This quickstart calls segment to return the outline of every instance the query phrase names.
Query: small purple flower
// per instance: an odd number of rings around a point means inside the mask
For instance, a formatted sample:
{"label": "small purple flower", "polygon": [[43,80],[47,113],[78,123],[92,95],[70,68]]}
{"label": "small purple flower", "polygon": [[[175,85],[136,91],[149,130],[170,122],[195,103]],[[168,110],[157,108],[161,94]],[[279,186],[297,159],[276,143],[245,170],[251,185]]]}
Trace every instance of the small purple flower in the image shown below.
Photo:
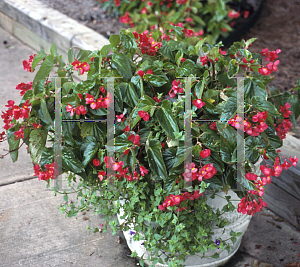
{"label": "small purple flower", "polygon": [[130,235],[135,235],[136,233],[134,231],[130,230]]}
{"label": "small purple flower", "polygon": [[216,239],[215,243],[218,247],[220,245],[221,241],[218,239]]}
{"label": "small purple flower", "polygon": [[144,241],[143,243],[140,244],[143,245],[144,245]]}

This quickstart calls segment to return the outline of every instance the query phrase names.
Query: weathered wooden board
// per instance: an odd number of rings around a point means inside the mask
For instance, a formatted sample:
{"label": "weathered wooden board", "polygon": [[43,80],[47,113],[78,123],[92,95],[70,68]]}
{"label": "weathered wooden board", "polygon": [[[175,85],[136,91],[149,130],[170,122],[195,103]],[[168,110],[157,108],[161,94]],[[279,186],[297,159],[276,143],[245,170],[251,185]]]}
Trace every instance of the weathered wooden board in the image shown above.
{"label": "weathered wooden board", "polygon": [[267,203],[267,208],[286,220],[288,222],[297,228],[300,229],[300,200],[291,195],[287,192],[278,186],[273,183],[269,184],[271,185],[267,184],[266,187],[265,193],[263,198]]}
{"label": "weathered wooden board", "polygon": [[[282,174],[278,177],[272,177],[272,182],[269,186],[267,183],[264,196],[264,200],[268,203],[268,207],[275,213],[282,217],[294,226],[300,229],[300,161],[295,167],[291,167],[287,170],[283,170]],[[281,150],[280,155],[288,158],[291,156],[300,158],[300,140],[288,134],[286,139],[284,139],[283,143],[283,147],[279,149]],[[270,160],[266,161],[270,164],[271,162]]]}

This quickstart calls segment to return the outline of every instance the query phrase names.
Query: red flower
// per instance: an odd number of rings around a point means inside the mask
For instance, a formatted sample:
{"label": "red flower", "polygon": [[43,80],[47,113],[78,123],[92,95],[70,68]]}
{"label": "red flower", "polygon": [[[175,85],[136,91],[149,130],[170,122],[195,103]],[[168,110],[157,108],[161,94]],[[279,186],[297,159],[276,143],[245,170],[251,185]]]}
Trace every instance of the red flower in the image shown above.
{"label": "red flower", "polygon": [[81,105],[75,108],[75,110],[76,114],[79,115],[83,114],[83,115],[87,113],[87,112],[84,106],[82,105]]}
{"label": "red flower", "polygon": [[106,174],[106,172],[104,171],[99,171],[98,173],[98,177],[100,180],[101,182],[103,180]]}
{"label": "red flower", "polygon": [[21,96],[23,96],[24,95],[26,91],[31,90],[32,90],[32,82],[30,82],[26,84],[25,83],[21,83],[16,86],[17,91],[18,90],[21,90],[20,95]]}
{"label": "red flower", "polygon": [[145,176],[143,175],[148,174],[148,171],[145,167],[141,166],[140,167],[140,171],[142,176]]}
{"label": "red flower", "polygon": [[67,113],[68,112],[71,112],[70,116],[73,116],[74,114],[75,109],[74,109],[72,105],[68,104],[66,108]]}
{"label": "red flower", "polygon": [[234,18],[237,19],[240,15],[240,13],[234,10],[230,10],[228,14],[228,15],[230,18]]}
{"label": "red flower", "polygon": [[95,159],[94,158],[93,163],[95,166],[99,166],[100,164],[100,160],[99,159]]}
{"label": "red flower", "polygon": [[[38,54],[33,54],[35,55],[31,55],[30,54],[29,59],[28,61],[24,60],[23,62],[23,66],[24,70],[28,71],[26,72],[31,72],[31,65],[32,67],[33,58]],[[34,70],[32,72],[34,72],[35,68]]]}
{"label": "red flower", "polygon": [[147,74],[153,74],[153,71],[151,69],[147,71]]}
{"label": "red flower", "polygon": [[193,101],[193,105],[197,107],[197,109],[199,109],[203,107],[204,105],[205,107],[205,102],[202,102],[202,99],[198,99]]}
{"label": "red flower", "polygon": [[87,62],[82,62],[84,63],[80,64],[80,74],[82,75],[89,70],[90,70],[90,66],[91,65],[87,64]]}
{"label": "red flower", "polygon": [[138,114],[140,117],[144,119],[144,121],[148,121],[149,119],[149,113],[148,113],[144,111],[139,111]]}
{"label": "red flower", "polygon": [[74,62],[71,63],[71,65],[73,65],[74,70],[79,70],[80,68],[81,62],[79,61],[75,58]]}
{"label": "red flower", "polygon": [[139,70],[138,72],[137,70],[137,74],[143,79],[144,74],[145,74],[143,70]]}
{"label": "red flower", "polygon": [[290,157],[289,159],[293,166],[294,167],[296,167],[296,165],[299,159],[295,156],[293,157],[295,158]]}
{"label": "red flower", "polygon": [[200,156],[203,158],[209,157],[211,153],[210,149],[204,149],[206,150],[202,150],[200,153]]}
{"label": "red flower", "polygon": [[265,176],[270,176],[271,174],[272,169],[271,168],[267,168],[267,167],[262,165],[261,164],[260,169]]}
{"label": "red flower", "polygon": [[132,20],[128,11],[127,13],[126,11],[125,15],[120,17],[119,21],[122,23],[127,24],[132,22]]}
{"label": "red flower", "polygon": [[130,126],[128,125],[121,131],[124,131],[128,133],[130,130]]}
{"label": "red flower", "polygon": [[257,179],[257,175],[250,172],[251,173],[246,173],[245,177],[249,180],[252,181],[256,180]]}

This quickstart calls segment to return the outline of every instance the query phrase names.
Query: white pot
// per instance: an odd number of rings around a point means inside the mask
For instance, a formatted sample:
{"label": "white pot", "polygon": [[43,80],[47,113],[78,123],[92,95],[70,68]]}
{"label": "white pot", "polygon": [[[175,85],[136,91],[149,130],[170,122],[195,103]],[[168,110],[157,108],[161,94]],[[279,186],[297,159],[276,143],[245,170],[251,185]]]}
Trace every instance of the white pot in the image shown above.
{"label": "white pot", "polygon": [[[246,231],[251,220],[252,216],[246,214],[238,213],[237,209],[239,201],[232,201],[232,204],[237,208],[232,212],[227,212],[219,217],[224,218],[229,222],[229,225],[225,226],[225,231],[222,235],[224,228],[215,228],[216,224],[212,226],[213,228],[214,235],[212,236],[212,240],[220,239],[221,238],[224,240],[230,238],[230,231],[232,230],[236,232],[242,232],[242,235],[239,236],[234,244],[230,240],[226,241],[230,244],[230,253],[226,250],[223,251],[218,259],[210,258],[205,258],[201,259],[202,254],[198,254],[199,256],[191,255],[193,256],[187,256],[184,265],[188,267],[212,267],[221,266],[228,262],[231,258],[237,251],[241,243],[242,236]],[[131,251],[135,251],[140,258],[145,252],[144,258],[146,264],[151,264],[146,260],[149,254],[145,249],[146,248],[142,245],[143,241],[134,241],[133,237],[130,233],[130,230],[123,232],[128,245]],[[216,195],[214,199],[212,199],[207,195],[207,203],[215,213],[219,207],[220,211],[223,207],[228,201]],[[229,190],[227,196],[231,196],[231,200],[239,200],[238,196],[231,190]],[[117,215],[120,225],[126,221],[119,217],[124,215],[123,210],[120,210],[120,214]],[[212,250],[208,250],[205,255],[209,256],[214,254],[216,252],[220,251],[220,249]],[[226,195],[223,191],[221,191],[217,194],[225,198]],[[167,267],[167,265],[163,265],[158,263],[155,266]],[[164,260],[164,254],[161,258]],[[122,200],[119,202],[124,203]]]}

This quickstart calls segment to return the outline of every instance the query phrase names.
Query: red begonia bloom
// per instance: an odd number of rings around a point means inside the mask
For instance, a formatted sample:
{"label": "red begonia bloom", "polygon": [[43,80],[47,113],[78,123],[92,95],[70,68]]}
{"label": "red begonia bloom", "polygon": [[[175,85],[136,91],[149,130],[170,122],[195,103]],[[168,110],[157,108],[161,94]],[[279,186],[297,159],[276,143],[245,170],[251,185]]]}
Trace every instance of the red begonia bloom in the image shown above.
{"label": "red begonia bloom", "polygon": [[100,164],[100,160],[99,159],[95,159],[94,158],[93,163],[95,166],[99,166]]}
{"label": "red begonia bloom", "polygon": [[200,153],[200,156],[203,158],[209,157],[211,153],[210,149],[204,149],[206,150],[202,150]]}
{"label": "red begonia bloom", "polygon": [[204,105],[205,107],[205,102],[202,102],[202,99],[196,99],[198,100],[193,100],[193,105],[197,107],[197,109],[199,109],[203,107]]}

